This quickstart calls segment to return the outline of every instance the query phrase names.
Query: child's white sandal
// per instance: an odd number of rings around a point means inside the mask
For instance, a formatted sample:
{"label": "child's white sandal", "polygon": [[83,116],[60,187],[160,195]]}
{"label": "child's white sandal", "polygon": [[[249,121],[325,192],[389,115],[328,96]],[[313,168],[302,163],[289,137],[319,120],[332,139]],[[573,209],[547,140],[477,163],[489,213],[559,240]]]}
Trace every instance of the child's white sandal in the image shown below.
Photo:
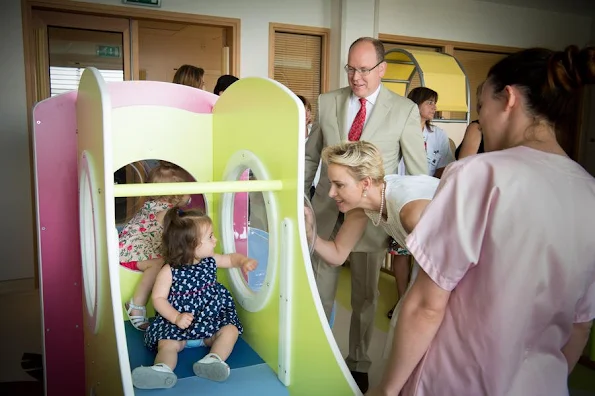
{"label": "child's white sandal", "polygon": [[[133,327],[141,331],[146,331],[150,324],[146,315],[146,307],[137,305],[133,303],[132,297],[129,302],[124,305],[128,318]],[[132,315],[132,310],[138,310],[142,311],[142,315]]]}

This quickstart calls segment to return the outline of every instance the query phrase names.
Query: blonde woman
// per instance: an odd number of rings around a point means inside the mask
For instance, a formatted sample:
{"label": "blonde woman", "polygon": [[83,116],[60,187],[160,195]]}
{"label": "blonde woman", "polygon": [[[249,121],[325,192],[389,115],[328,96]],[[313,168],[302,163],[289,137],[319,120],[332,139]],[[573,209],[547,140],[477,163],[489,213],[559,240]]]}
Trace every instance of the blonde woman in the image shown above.
{"label": "blonde woman", "polygon": [[[314,247],[317,254],[331,265],[341,266],[363,234],[368,220],[371,219],[374,225],[382,228],[401,245],[405,247],[405,239],[418,222],[425,208],[433,197],[439,183],[438,179],[425,175],[408,176],[394,175],[384,175],[382,157],[375,145],[365,141],[345,143],[325,148],[322,153],[322,158],[328,166],[328,175],[331,185],[329,196],[334,199],[340,212],[345,213],[345,218],[333,241],[316,238]],[[310,211],[306,209],[306,222],[310,225],[314,220]],[[414,272],[412,279],[416,278]]]}

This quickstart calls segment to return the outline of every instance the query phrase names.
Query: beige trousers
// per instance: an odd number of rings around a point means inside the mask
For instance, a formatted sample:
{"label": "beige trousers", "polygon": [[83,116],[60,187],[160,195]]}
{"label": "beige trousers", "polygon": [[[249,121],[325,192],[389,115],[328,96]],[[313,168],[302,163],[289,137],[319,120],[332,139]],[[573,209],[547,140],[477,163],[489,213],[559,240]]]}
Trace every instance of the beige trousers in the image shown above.
{"label": "beige trousers", "polygon": [[[368,352],[374,329],[374,320],[379,292],[378,283],[381,268],[386,256],[386,250],[382,249],[376,253],[355,252],[350,254],[351,284],[351,303],[352,311],[349,335],[349,353],[345,361],[351,371],[368,372],[372,362],[369,356]],[[338,284],[339,276],[342,266],[336,267],[330,266],[315,254],[312,260],[314,274],[321,300],[327,319],[330,319]],[[342,223],[338,221],[331,237],[332,239]]]}

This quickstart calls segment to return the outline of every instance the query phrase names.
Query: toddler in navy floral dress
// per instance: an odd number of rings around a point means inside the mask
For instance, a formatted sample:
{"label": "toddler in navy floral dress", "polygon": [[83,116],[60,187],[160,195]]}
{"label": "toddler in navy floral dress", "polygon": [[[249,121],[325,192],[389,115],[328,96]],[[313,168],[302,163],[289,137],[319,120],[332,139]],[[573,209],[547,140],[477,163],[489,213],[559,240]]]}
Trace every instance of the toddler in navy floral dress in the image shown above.
{"label": "toddler in navy floral dress", "polygon": [[217,268],[240,267],[244,272],[254,270],[257,265],[256,261],[240,254],[219,255],[214,253],[217,240],[213,234],[211,218],[198,211],[189,211],[183,212],[177,208],[167,210],[164,221],[163,242],[165,264],[158,275],[152,293],[152,300],[157,313],[156,319],[149,327],[145,335],[145,345],[152,350],[158,350],[153,366],[135,368],[132,372],[132,379],[135,387],[142,389],[171,388],[177,383],[177,377],[173,372],[177,362],[177,354],[185,348],[200,346],[211,347],[210,353],[192,365],[197,376],[216,381],[223,381],[229,376],[230,368],[225,362],[243,330],[235,309],[235,305],[230,293],[224,286],[216,281]]}

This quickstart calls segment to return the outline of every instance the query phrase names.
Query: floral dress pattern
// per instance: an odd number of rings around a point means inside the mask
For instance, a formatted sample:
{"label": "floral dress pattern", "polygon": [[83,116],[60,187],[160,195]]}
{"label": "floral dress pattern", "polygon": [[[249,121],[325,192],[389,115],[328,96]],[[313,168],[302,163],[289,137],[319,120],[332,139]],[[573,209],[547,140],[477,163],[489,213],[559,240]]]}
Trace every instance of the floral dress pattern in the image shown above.
{"label": "floral dress pattern", "polygon": [[151,200],[146,202],[143,206],[128,223],[119,235],[119,257],[120,263],[125,263],[143,261],[161,257],[161,251],[163,227],[157,220],[156,214],[172,207],[169,202]]}
{"label": "floral dress pattern", "polygon": [[168,302],[181,313],[192,313],[195,318],[188,328],[183,330],[163,317],[159,314],[146,331],[144,340],[147,347],[152,350],[156,350],[158,341],[165,339],[182,341],[183,340],[199,340],[209,338],[226,325],[230,324],[236,326],[242,335],[243,329],[238,317],[233,299],[229,291],[221,284],[216,281],[216,274],[217,270],[215,258],[209,257],[202,259],[198,264],[186,265],[176,268],[171,268],[172,274],[172,283],[168,297]]}

